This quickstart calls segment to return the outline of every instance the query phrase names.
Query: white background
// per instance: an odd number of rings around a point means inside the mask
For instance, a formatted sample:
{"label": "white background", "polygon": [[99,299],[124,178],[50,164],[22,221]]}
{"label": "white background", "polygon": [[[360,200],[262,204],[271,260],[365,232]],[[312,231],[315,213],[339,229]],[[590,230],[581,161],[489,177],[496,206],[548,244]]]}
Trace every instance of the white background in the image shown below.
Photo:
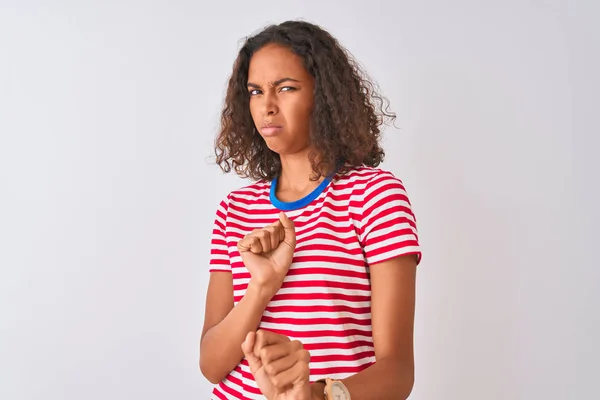
{"label": "white background", "polygon": [[348,47],[380,85],[398,115],[397,128],[386,130],[386,167],[406,184],[418,218],[424,257],[419,273],[416,325],[416,382],[411,400],[599,399],[600,277],[598,257],[599,162],[593,157],[599,148],[600,4],[594,1],[295,1],[222,1],[204,5],[199,1],[1,1],[0,19],[0,398],[4,400],[55,399],[208,399],[210,386],[198,371],[198,340],[202,322],[211,226],[217,202],[229,191],[247,182],[222,174],[210,157],[225,85],[242,38],[269,23],[302,17],[325,26]]}

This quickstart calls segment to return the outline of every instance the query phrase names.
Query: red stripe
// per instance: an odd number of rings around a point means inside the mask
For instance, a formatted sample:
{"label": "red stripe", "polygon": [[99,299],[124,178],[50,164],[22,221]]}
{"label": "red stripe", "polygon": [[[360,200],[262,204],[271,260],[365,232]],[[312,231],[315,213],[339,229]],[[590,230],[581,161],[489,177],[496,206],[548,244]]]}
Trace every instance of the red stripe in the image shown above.
{"label": "red stripe", "polygon": [[209,271],[210,273],[217,272],[224,272],[231,273],[231,271],[229,269],[225,268],[210,268]]}
{"label": "red stripe", "polygon": [[230,395],[233,396],[237,399],[247,399],[246,397],[242,395],[243,394],[227,386],[225,382],[221,382],[219,385],[219,388]]}
{"label": "red stripe", "polygon": [[[244,207],[244,208],[237,207],[236,205],[231,205],[231,212],[229,216],[229,222],[234,220],[243,224],[264,226],[268,225],[277,221],[278,217],[279,211],[275,209],[270,209],[251,211]],[[253,216],[248,218],[247,215]]]}
{"label": "red stripe", "polygon": [[[342,254],[357,257],[355,256],[362,256],[363,253],[361,248],[357,246],[351,248],[332,244],[315,243],[303,244],[304,239],[299,240],[295,250],[295,254],[301,252],[314,252],[318,254],[322,252],[331,252],[335,254]],[[232,257],[239,257],[240,253],[237,251],[237,242],[228,242],[228,248],[236,249],[231,251],[223,251]],[[353,242],[358,245],[356,238],[354,238]],[[356,259],[354,262],[358,262]],[[362,257],[359,259],[362,260]]]}
{"label": "red stripe", "polygon": [[214,387],[212,394],[218,398],[222,400],[227,400],[227,397],[223,394],[221,393],[217,387]]}
{"label": "red stripe", "polygon": [[371,299],[370,296],[364,295],[350,295],[342,293],[295,293],[291,294],[277,294],[273,297],[271,301],[296,300],[342,300],[350,302],[370,302]]}
{"label": "red stripe", "polygon": [[341,325],[352,324],[362,326],[371,326],[371,319],[359,319],[348,317],[326,318],[301,318],[279,317],[263,316],[261,321],[267,323],[294,325],[298,326],[313,325]]}
{"label": "red stripe", "polygon": [[225,239],[221,234],[222,233],[215,233],[215,235],[212,239],[211,241],[211,245],[226,246],[227,244],[226,240]]}
{"label": "red stripe", "polygon": [[355,367],[349,366],[344,366],[346,367],[339,366],[324,368],[311,368],[311,374],[316,375],[329,376],[335,374],[355,374],[360,372],[365,369],[374,364],[373,362],[369,362],[364,365]]}
{"label": "red stripe", "polygon": [[330,343],[332,342],[322,343],[312,343],[304,344],[303,347],[307,350],[331,350],[335,349],[340,350],[349,350],[354,349],[360,347],[368,347],[373,348],[373,343],[368,341],[360,340],[360,341]]}
{"label": "red stripe", "polygon": [[303,251],[306,252],[321,252],[344,253],[350,255],[361,255],[364,253],[360,247],[349,248],[345,248],[340,246],[329,244],[319,244],[314,244],[298,245],[295,250],[296,253]]}
{"label": "red stripe", "polygon": [[349,306],[341,305],[335,305],[329,306],[325,305],[303,306],[304,305],[292,306],[267,306],[266,311],[273,313],[284,313],[282,312],[291,313],[300,313],[323,312],[337,313],[344,312],[360,315],[368,314],[371,310],[370,307],[363,307],[357,308]]}
{"label": "red stripe", "polygon": [[281,286],[282,289],[302,287],[336,288],[350,290],[371,290],[371,284],[366,284],[354,282],[344,282],[316,280],[307,280],[305,281],[298,281],[284,282]]}
{"label": "red stripe", "polygon": [[216,255],[227,256],[229,255],[228,251],[226,250],[215,248],[213,247],[210,252],[211,255],[216,256]]}
{"label": "red stripe", "polygon": [[391,244],[389,245],[380,247],[369,251],[367,257],[370,258],[383,254],[407,247],[418,246],[417,241],[413,240],[409,240],[401,242]]}
{"label": "red stripe", "polygon": [[[337,224],[337,226],[326,221],[320,221],[309,228],[311,229],[307,231],[302,231],[303,224],[296,224],[296,235],[300,236],[305,233],[320,229],[328,230],[337,234],[348,233],[352,234],[356,232],[354,226],[350,224],[344,225]],[[238,241],[248,234],[249,234],[255,229],[260,229],[268,224],[261,225],[251,224],[250,226],[242,225],[232,221],[228,221],[228,226],[244,233],[229,231],[228,234],[228,239],[234,238],[237,240],[232,243],[229,239],[228,245],[236,246]]]}
{"label": "red stripe", "polygon": [[329,275],[339,277],[345,277],[361,279],[368,279],[369,275],[366,271],[360,272],[359,271],[339,269],[322,267],[305,267],[301,266],[297,268],[293,268],[289,271],[287,275],[290,276],[313,274]]}
{"label": "red stripe", "polygon": [[344,245],[356,243],[356,236],[352,235],[345,237],[341,237],[325,232],[316,232],[301,238],[301,242],[316,240],[326,240],[333,241],[342,245]]}
{"label": "red stripe", "polygon": [[[343,277],[361,279],[359,280],[369,279],[369,274],[366,270],[362,272],[355,271],[321,267],[314,267],[292,266],[287,275],[291,276],[310,275],[308,274],[323,275],[324,282],[328,276],[335,277]],[[237,262],[232,265],[232,269],[235,270],[234,279],[239,280],[247,280],[251,278],[251,274],[247,270],[244,264],[240,262]],[[223,262],[216,262],[224,260],[215,259],[213,262],[216,264],[223,264]],[[242,283],[239,285],[246,285],[246,283]],[[360,265],[364,267],[364,262]],[[240,287],[241,290],[246,287]],[[228,265],[225,261],[224,264]]]}
{"label": "red stripe", "polygon": [[347,264],[360,267],[365,265],[365,261],[362,259],[359,260],[347,258],[339,256],[333,256],[313,255],[307,256],[293,256],[293,263],[311,263],[309,262],[316,263],[325,262],[332,263],[336,263],[342,265]]}
{"label": "red stripe", "polygon": [[267,330],[283,335],[290,337],[302,338],[306,338],[331,337],[341,337],[356,336],[358,335],[368,337],[372,337],[372,333],[371,331],[356,329],[350,329],[337,331],[335,330],[324,330],[302,331],[294,331],[275,328],[271,328],[261,327],[261,329]]}
{"label": "red stripe", "polygon": [[[243,388],[245,392],[259,395],[262,394],[260,390],[249,385],[245,383],[240,379],[231,374],[229,374],[227,378],[229,381]],[[239,373],[247,380],[254,381],[253,376],[242,371],[239,366],[233,370]]]}
{"label": "red stripe", "polygon": [[[397,237],[409,235],[415,236],[415,229],[407,228],[399,229],[399,227],[410,221],[407,219],[401,218],[397,218],[389,221],[378,223],[375,227],[371,228],[370,235],[381,230],[392,228],[397,228],[383,235],[370,239],[372,243],[377,243],[377,242]],[[369,238],[366,240],[369,241]]]}
{"label": "red stripe", "polygon": [[[316,355],[310,357],[310,361],[314,363],[321,362],[338,362],[359,361],[365,358],[375,357],[375,351],[365,351],[367,352],[362,352],[349,355],[341,355],[337,354],[329,355]],[[307,351],[308,349],[304,346]]]}
{"label": "red stripe", "polygon": [[[349,290],[361,290],[366,291],[370,290],[370,285],[351,282],[338,282],[334,281],[312,280],[308,280],[304,281],[293,281],[283,282],[281,289],[292,288],[307,288],[311,287],[324,288],[339,288]],[[234,291],[247,289],[247,283],[243,283],[239,284],[234,284]]]}

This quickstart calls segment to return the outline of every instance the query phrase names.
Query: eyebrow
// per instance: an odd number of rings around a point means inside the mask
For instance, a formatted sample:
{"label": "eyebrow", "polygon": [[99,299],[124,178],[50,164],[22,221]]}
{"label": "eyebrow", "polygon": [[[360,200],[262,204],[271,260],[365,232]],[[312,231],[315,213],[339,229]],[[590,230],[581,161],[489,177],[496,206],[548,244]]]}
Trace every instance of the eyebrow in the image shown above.
{"label": "eyebrow", "polygon": [[[295,82],[299,83],[300,81],[289,77],[285,77],[272,82],[272,86],[278,86],[283,83],[286,82]],[[261,88],[261,86],[257,84],[249,82],[247,84],[248,87],[257,88]]]}

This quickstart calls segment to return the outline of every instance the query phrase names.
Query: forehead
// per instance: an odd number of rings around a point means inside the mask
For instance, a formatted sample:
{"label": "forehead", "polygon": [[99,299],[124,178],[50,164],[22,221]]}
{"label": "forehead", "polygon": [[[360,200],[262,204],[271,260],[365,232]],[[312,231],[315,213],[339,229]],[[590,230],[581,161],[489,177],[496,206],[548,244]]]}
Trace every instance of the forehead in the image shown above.
{"label": "forehead", "polygon": [[257,51],[252,57],[250,61],[248,73],[248,80],[255,83],[266,82],[271,82],[284,77],[294,78],[300,80],[304,80],[310,77],[303,64],[302,59],[286,47],[274,44],[269,44]]}

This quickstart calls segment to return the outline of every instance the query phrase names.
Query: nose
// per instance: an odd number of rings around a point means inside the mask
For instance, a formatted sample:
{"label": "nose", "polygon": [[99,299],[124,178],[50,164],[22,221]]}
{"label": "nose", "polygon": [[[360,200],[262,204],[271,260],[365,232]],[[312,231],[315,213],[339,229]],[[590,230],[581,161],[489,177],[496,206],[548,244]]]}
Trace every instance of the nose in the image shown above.
{"label": "nose", "polygon": [[262,114],[265,116],[270,116],[274,115],[278,113],[278,109],[277,100],[275,94],[272,94],[271,91],[265,91],[267,92],[263,95]]}

